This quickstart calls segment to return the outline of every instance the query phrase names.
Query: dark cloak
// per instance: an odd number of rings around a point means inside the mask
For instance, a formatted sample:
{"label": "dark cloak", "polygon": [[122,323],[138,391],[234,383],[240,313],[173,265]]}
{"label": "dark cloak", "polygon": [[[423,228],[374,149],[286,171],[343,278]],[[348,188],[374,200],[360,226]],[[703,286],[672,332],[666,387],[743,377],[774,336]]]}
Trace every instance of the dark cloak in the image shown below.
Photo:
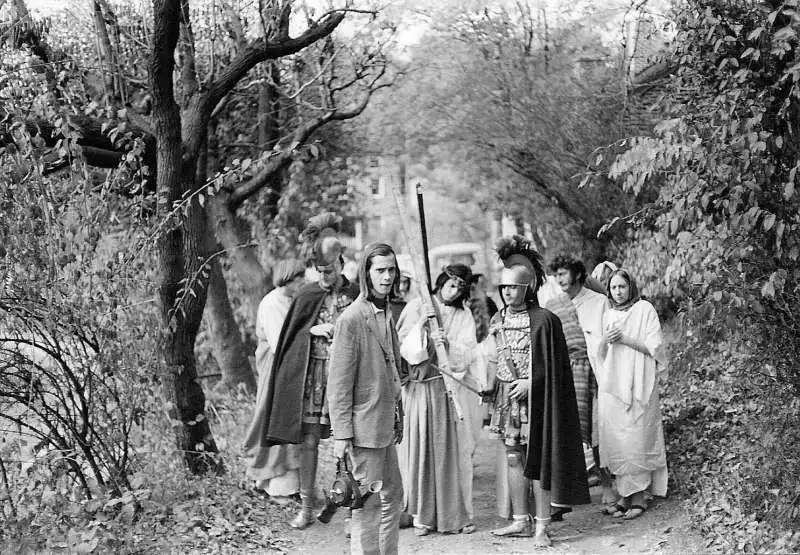
{"label": "dark cloak", "polygon": [[[292,443],[297,444],[302,443],[302,416],[303,398],[306,376],[310,360],[311,342],[310,328],[315,324],[327,293],[318,283],[311,283],[304,286],[295,296],[283,325],[275,351],[275,356],[265,395],[265,411],[266,419],[262,441],[263,446]],[[342,284],[338,292],[354,300],[358,294],[358,289],[342,275]]]}
{"label": "dark cloak", "polygon": [[529,405],[530,432],[525,467],[525,477],[540,480],[543,489],[551,491],[551,503],[570,506],[590,503],[590,499],[584,455],[581,440],[581,431],[576,397],[567,346],[559,318],[547,309],[534,305],[530,309],[532,366]]}

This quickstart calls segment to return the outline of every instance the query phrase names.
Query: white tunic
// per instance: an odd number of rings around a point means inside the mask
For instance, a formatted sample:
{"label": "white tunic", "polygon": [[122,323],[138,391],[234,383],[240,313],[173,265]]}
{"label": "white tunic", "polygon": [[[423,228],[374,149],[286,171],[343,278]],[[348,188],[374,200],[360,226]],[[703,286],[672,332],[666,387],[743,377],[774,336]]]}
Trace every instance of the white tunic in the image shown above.
{"label": "white tunic", "polygon": [[257,482],[257,486],[275,496],[287,496],[299,491],[300,450],[298,445],[283,445],[268,447],[260,446],[265,418],[265,393],[271,370],[275,347],[278,342],[281,330],[291,304],[292,299],[285,294],[286,290],[281,287],[272,290],[259,303],[256,322],[256,333],[258,340],[256,352],[256,367],[258,375],[258,392],[253,418],[247,433],[244,448],[248,457],[247,476]]}
{"label": "white tunic", "polygon": [[653,495],[664,496],[667,491],[666,453],[663,434],[657,378],[666,369],[660,323],[654,307],[648,301],[640,300],[626,311],[611,309],[606,312],[604,327],[614,322],[621,322],[623,334],[643,342],[647,348],[648,355],[620,343],[610,344],[603,360],[601,370],[596,373],[598,384],[599,439],[601,463],[616,475],[619,495],[626,496],[648,489]]}
{"label": "white tunic", "polygon": [[260,378],[266,372],[270,371],[275,347],[277,345],[282,327],[289,310],[292,299],[286,295],[284,288],[275,288],[266,295],[260,302],[257,310],[256,327],[256,334],[258,341],[256,353],[256,368]]}
{"label": "white tunic", "polygon": [[586,341],[588,358],[593,369],[597,369],[600,365],[599,350],[603,333],[603,320],[609,305],[607,297],[583,286],[578,293],[572,300],[578,314],[578,319]]}
{"label": "white tunic", "polygon": [[[415,525],[436,528],[440,531],[458,531],[473,519],[472,493],[473,471],[472,455],[475,449],[475,438],[482,422],[482,412],[478,396],[459,385],[455,387],[455,395],[463,414],[463,421],[456,421],[437,368],[426,365],[412,369],[412,379],[403,392],[406,427],[403,440],[397,448],[405,492],[407,509],[415,517]],[[477,344],[474,319],[469,310],[444,305],[435,299],[447,339],[450,370],[457,377],[473,373]],[[419,365],[428,359],[428,334],[422,332],[425,311],[421,299],[417,298],[407,304],[398,321],[398,335],[401,342],[400,353],[406,361],[413,365]]]}

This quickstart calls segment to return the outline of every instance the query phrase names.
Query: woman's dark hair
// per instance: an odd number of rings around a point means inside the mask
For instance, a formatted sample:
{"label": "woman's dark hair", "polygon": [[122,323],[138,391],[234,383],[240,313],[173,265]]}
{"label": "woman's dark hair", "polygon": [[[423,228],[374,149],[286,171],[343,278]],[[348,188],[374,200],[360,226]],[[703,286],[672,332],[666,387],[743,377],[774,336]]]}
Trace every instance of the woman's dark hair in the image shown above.
{"label": "woman's dark hair", "polygon": [[[606,293],[612,308],[626,308],[631,306],[642,298],[640,294],[636,280],[625,268],[619,268],[611,273],[608,280],[606,288]],[[611,293],[611,282],[614,277],[621,277],[628,284],[629,290],[628,299],[622,303],[618,304],[615,302]]]}
{"label": "woman's dark hair", "polygon": [[562,268],[566,269],[572,273],[577,280],[579,284],[583,285],[585,283],[587,276],[587,272],[583,262],[565,254],[560,255],[555,257],[549,266],[551,272],[555,273]]}
{"label": "woman's dark hair", "polygon": [[459,289],[458,295],[452,300],[447,302],[446,304],[460,308],[464,308],[464,302],[470,298],[470,286],[472,275],[471,269],[467,266],[463,264],[452,264],[445,267],[436,280],[434,289],[434,293],[438,293],[448,280],[454,277],[462,280],[462,285]]}
{"label": "woman's dark hair", "polygon": [[404,279],[409,282],[409,291],[411,285],[410,283],[411,279],[409,276],[400,274],[395,281],[389,295],[391,302],[398,302],[406,300],[401,298],[399,289]]}

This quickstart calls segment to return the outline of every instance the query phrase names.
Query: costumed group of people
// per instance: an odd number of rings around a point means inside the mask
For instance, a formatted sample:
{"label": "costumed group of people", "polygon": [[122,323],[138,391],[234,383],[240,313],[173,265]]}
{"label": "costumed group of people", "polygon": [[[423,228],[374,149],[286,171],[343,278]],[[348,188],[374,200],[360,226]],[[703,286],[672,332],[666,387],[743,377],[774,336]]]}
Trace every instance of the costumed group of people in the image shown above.
{"label": "costumed group of people", "polygon": [[[276,502],[300,504],[290,526],[301,530],[315,522],[323,484],[316,484],[319,442],[332,437],[334,456],[351,461],[352,474],[361,484],[380,483],[379,491],[345,517],[352,553],[397,553],[400,526],[413,526],[417,535],[475,532],[472,498],[473,458],[478,440],[486,430],[497,442],[497,508],[509,522],[491,533],[503,537],[531,537],[535,546],[549,546],[548,523],[561,519],[577,505],[590,503],[589,480],[603,484],[603,513],[627,520],[641,516],[652,497],[667,494],[667,466],[659,403],[658,376],[665,369],[659,320],[653,305],[640,297],[634,277],[606,261],[588,277],[583,263],[568,256],[556,257],[547,276],[543,261],[528,239],[518,235],[500,239],[495,249],[503,265],[498,285],[501,308],[483,290],[483,280],[463,264],[447,265],[435,281],[429,303],[423,294],[409,299],[412,277],[399,269],[394,249],[381,241],[364,247],[353,283],[344,276],[343,244],[339,237],[340,218],[328,213],[311,218],[301,236],[307,261],[279,261],[274,270],[275,288],[260,303],[257,319],[259,388],[256,407],[245,445],[249,478]],[[303,283],[308,262],[317,270],[317,282]],[[439,365],[437,346],[446,348],[447,365]]]}

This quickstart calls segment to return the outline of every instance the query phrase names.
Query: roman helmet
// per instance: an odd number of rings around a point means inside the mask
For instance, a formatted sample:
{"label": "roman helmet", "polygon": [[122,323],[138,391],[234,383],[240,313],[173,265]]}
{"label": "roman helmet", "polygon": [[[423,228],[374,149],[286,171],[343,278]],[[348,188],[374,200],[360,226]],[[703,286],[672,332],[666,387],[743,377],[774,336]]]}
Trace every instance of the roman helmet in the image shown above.
{"label": "roman helmet", "polygon": [[501,237],[496,244],[496,251],[504,267],[501,276],[499,285],[526,285],[530,287],[532,293],[534,294],[544,282],[545,274],[541,255],[532,247],[529,239],[519,235]]}
{"label": "roman helmet", "polygon": [[522,264],[517,264],[510,267],[504,268],[501,272],[498,286],[526,286],[530,287],[534,279],[534,273]]}
{"label": "roman helmet", "polygon": [[299,240],[302,245],[303,254],[308,262],[318,267],[330,266],[342,255],[344,248],[339,236],[342,217],[330,212],[325,212],[309,219],[306,227],[300,235]]}

